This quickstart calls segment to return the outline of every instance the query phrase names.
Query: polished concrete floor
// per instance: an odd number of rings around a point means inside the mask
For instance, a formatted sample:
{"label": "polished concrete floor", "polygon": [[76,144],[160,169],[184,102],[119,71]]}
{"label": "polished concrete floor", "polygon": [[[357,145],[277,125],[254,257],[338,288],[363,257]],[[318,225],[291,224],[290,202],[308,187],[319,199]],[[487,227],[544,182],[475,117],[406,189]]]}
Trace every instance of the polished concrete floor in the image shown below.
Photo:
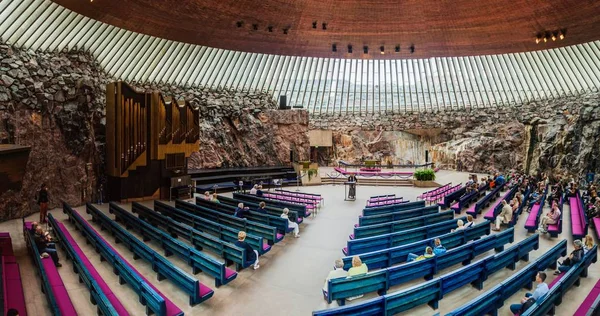
{"label": "polished concrete floor", "polygon": [[[247,269],[240,272],[236,280],[229,284],[216,289],[211,278],[201,273],[195,277],[215,290],[214,297],[194,307],[189,306],[187,296],[167,280],[158,282],[149,264],[140,260],[135,261],[136,268],[188,315],[310,315],[312,311],[338,306],[335,302],[329,306],[323,299],[321,293],[324,278],[331,268],[335,259],[341,257],[343,248],[369,196],[393,193],[411,200],[426,189],[407,187],[358,187],[357,200],[353,202],[344,201],[344,186],[328,186],[300,187],[301,191],[319,193],[325,198],[325,204],[320,210],[316,217],[307,219],[301,226],[301,237],[297,239],[287,237],[261,258],[261,268],[257,270]],[[20,264],[29,315],[49,315],[45,297],[40,290],[40,282],[25,247],[22,235],[21,219],[0,223],[0,231],[11,232],[14,248]],[[143,315],[144,311],[135,293],[126,285],[119,285],[117,279],[108,263],[99,261],[99,257],[70,223],[65,221],[66,226],[79,245],[132,315]],[[70,263],[66,263],[59,271],[79,315],[95,315],[95,307],[89,302],[89,292],[72,271]],[[438,312],[443,315],[483,293],[470,286],[465,286],[448,295],[440,302],[438,311],[424,305],[409,311],[404,315],[432,315]],[[596,265],[589,269],[589,277],[581,280],[581,286],[572,288],[557,309],[557,315],[572,315],[600,276],[600,267]],[[564,233],[557,239],[541,236],[540,249],[531,253],[531,259],[535,259],[562,238],[569,238],[569,252],[571,248],[568,207],[565,207]],[[446,171],[439,171],[437,183],[466,182],[468,174]],[[511,270],[505,269],[494,274],[484,284],[484,291],[491,288],[512,274]],[[108,241],[129,261],[133,262],[132,253],[121,244],[115,244],[114,240],[105,235]],[[521,217],[515,231],[516,243],[529,235],[523,228],[525,217]],[[510,303],[518,302],[524,291],[515,295],[500,311],[499,315],[511,315],[508,307]],[[191,268],[178,258],[172,256],[168,258],[179,267],[191,273]],[[390,292],[407,288],[419,282],[414,282],[391,288]],[[62,220],[66,217],[56,208],[50,212],[58,219]],[[371,294],[350,303],[354,304],[377,295]],[[77,209],[86,219],[90,219],[83,207]],[[162,253],[158,245],[149,241],[149,246]],[[441,275],[457,268],[457,266],[440,272]],[[527,262],[519,262],[517,268],[523,268]],[[26,220],[36,220],[38,215],[34,214]],[[548,270],[550,282],[553,278],[552,271]],[[107,213],[107,204],[100,207]],[[482,221],[481,217],[475,221]]]}

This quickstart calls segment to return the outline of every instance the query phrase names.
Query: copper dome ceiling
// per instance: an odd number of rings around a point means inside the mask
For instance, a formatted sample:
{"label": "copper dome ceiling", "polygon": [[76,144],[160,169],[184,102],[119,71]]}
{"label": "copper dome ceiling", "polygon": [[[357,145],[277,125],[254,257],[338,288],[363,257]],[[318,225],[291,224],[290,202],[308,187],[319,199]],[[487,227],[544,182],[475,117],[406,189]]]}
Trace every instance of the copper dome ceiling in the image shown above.
{"label": "copper dome ceiling", "polygon": [[[322,57],[368,58],[418,58],[452,56],[466,56],[529,51],[578,44],[600,39],[600,0],[562,0],[546,1],[524,0],[408,0],[404,1],[382,0],[166,0],[53,0],[55,2],[84,15],[129,30],[172,40],[231,50],[283,55]],[[564,40],[535,43],[536,34],[564,29],[568,31]],[[368,54],[363,53],[363,46],[368,46]],[[332,44],[336,44],[337,52],[332,52]],[[384,46],[385,55],[380,53],[380,46]],[[352,45],[352,54],[348,53],[348,45]],[[400,45],[400,53],[395,52],[396,45]],[[414,53],[408,48],[413,45]]]}

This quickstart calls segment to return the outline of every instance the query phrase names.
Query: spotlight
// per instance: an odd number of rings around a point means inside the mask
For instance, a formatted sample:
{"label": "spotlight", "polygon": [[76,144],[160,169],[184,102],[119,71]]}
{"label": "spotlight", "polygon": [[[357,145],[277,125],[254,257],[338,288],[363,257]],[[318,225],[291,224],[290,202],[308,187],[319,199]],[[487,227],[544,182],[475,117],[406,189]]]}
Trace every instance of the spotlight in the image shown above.
{"label": "spotlight", "polygon": [[287,36],[289,29],[288,28],[284,28],[283,30],[283,34],[286,34]]}
{"label": "spotlight", "polygon": [[559,39],[562,40],[564,39],[566,35],[566,31],[568,30],[565,29],[561,29],[563,30],[559,30]]}
{"label": "spotlight", "polygon": [[333,52],[337,52],[337,45],[336,44],[332,44],[332,50]]}
{"label": "spotlight", "polygon": [[312,28],[315,29],[317,28],[317,21],[313,21],[315,22],[312,22]]}
{"label": "spotlight", "polygon": [[258,24],[252,24],[253,31],[254,30],[258,30]]}
{"label": "spotlight", "polygon": [[411,54],[413,54],[415,52],[415,48],[414,44],[410,46],[409,49]]}
{"label": "spotlight", "polygon": [[383,54],[381,55],[385,54],[385,50],[384,46],[380,46],[380,54]]}
{"label": "spotlight", "polygon": [[552,33],[551,37],[552,41],[556,41],[557,37],[557,34],[556,33]]}
{"label": "spotlight", "polygon": [[243,21],[237,21],[236,24],[238,28],[241,28],[243,25]]}
{"label": "spotlight", "polygon": [[267,27],[268,31],[268,32],[272,32],[273,30],[273,26],[269,26]]}
{"label": "spotlight", "polygon": [[322,29],[325,30],[327,29],[327,23],[322,23]]}
{"label": "spotlight", "polygon": [[399,53],[400,51],[400,45],[396,45],[395,50],[396,53]]}
{"label": "spotlight", "polygon": [[536,36],[535,42],[537,43],[535,44],[539,44],[539,43],[542,39],[543,35],[542,37],[542,33],[538,33]]}
{"label": "spotlight", "polygon": [[348,53],[352,54],[353,50],[353,49],[352,45],[349,44],[347,48],[348,48]]}
{"label": "spotlight", "polygon": [[363,46],[363,50],[364,54],[368,54],[368,46]]}

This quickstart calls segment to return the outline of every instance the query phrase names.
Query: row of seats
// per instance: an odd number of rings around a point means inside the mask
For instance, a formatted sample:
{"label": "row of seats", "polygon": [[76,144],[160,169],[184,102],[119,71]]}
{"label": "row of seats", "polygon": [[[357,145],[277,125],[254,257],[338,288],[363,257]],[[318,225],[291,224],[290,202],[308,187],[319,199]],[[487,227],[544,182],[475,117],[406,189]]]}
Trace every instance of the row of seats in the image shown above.
{"label": "row of seats", "polygon": [[406,203],[398,204],[383,206],[368,208],[363,208],[362,216],[370,216],[386,214],[400,211],[412,209],[425,207],[425,201],[417,201],[411,202]]}
{"label": "row of seats", "polygon": [[3,315],[7,314],[8,310],[13,309],[17,310],[20,315],[27,315],[27,311],[24,296],[23,287],[19,265],[16,261],[13,250],[11,237],[9,233],[4,232],[0,234],[1,263],[0,266],[2,279],[0,280],[2,288]]}
{"label": "row of seats", "polygon": [[[493,249],[497,251],[502,251],[505,244],[514,241],[514,230],[512,229],[498,234],[491,235],[483,239],[465,244],[440,255],[424,260],[409,262],[402,265],[386,268],[359,276],[348,278],[344,278],[332,279],[328,281],[327,299],[330,304],[333,300],[337,300],[340,305],[344,305],[346,298],[376,291],[382,296],[390,287],[401,284],[423,277],[428,281],[441,270],[452,266],[459,263],[465,265],[470,264],[475,257]],[[522,252],[528,252],[527,249],[532,248],[538,249],[538,235],[534,235],[529,243],[523,243]],[[423,253],[424,247],[420,249],[413,249],[415,254],[419,255]],[[408,253],[402,254],[402,256],[405,261]]]}
{"label": "row of seats", "polygon": [[588,227],[588,223],[581,197],[579,192],[577,192],[576,197],[570,197],[569,200],[571,216],[571,221],[572,233],[573,239],[583,239],[587,235]]}
{"label": "row of seats", "polygon": [[272,245],[282,240],[285,235],[278,233],[276,227],[265,225],[261,223],[250,221],[244,218],[239,218],[234,216],[221,213],[212,209],[189,203],[182,200],[176,200],[175,207],[177,208],[206,219],[234,228],[238,229],[238,231],[245,231],[264,238]]}
{"label": "row of seats", "polygon": [[[525,227],[529,233],[533,233],[538,227],[540,222],[540,218],[543,212],[543,208],[545,203],[548,189],[546,188],[542,194],[542,197],[539,203],[537,203],[531,206],[529,214],[525,223]],[[527,200],[522,200],[525,201]]]}
{"label": "row of seats", "polygon": [[450,207],[453,211],[457,214],[461,213],[462,209],[478,199],[480,195],[478,191],[474,191],[462,197]]}
{"label": "row of seats", "polygon": [[438,202],[442,200],[443,200],[444,197],[449,195],[461,189],[462,187],[462,183],[459,183],[459,184],[449,187],[445,190],[441,191],[435,195],[429,196],[424,198],[427,202],[439,204]]}
{"label": "row of seats", "polygon": [[[240,203],[244,203],[244,207],[249,207],[250,210],[255,211],[259,208],[259,202],[240,201],[235,199],[220,195],[218,198],[221,204],[223,204],[235,207]],[[276,207],[272,205],[265,203],[266,205],[265,210],[268,215],[272,216],[279,217],[282,213],[283,208]],[[289,210],[288,216],[290,221],[295,222],[299,224],[303,222],[303,217],[300,217],[297,212],[293,210]]]}
{"label": "row of seats", "polygon": [[431,190],[424,192],[416,197],[419,199],[424,199],[427,197],[433,196],[445,191],[449,188],[450,188],[452,184],[451,182],[446,184]]}
{"label": "row of seats", "polygon": [[[139,215],[137,220],[146,222],[153,226],[157,227],[168,233],[174,238],[182,237],[195,247],[200,251],[207,249],[216,254],[225,260],[227,265],[235,262],[237,271],[248,266],[244,259],[246,258],[246,250],[212,235],[198,230],[192,227],[157,212],[138,203],[134,202],[132,205],[132,212]],[[129,221],[125,219],[129,226],[136,225],[136,220],[132,218]]]}
{"label": "row of seats", "polygon": [[491,207],[488,210],[484,215],[484,219],[491,220],[489,221],[494,222],[499,213],[500,213],[503,206],[501,202],[505,201],[508,203],[512,200],[514,196],[518,189],[518,186],[513,186],[503,197],[502,199],[497,200],[495,204]]}
{"label": "row of seats", "polygon": [[437,202],[442,208],[446,208],[450,207],[453,202],[459,200],[461,196],[465,194],[466,190],[466,186],[463,186],[451,193],[444,195],[441,202]]}
{"label": "row of seats", "polygon": [[388,195],[383,195],[371,196],[368,201],[370,202],[374,202],[381,201],[391,198],[395,198],[397,196],[394,194],[386,194]]}
{"label": "row of seats", "polygon": [[63,281],[53,261],[50,257],[42,258],[35,242],[32,230],[32,222],[23,222],[23,232],[29,253],[33,256],[34,262],[38,269],[42,285],[42,291],[46,296],[49,306],[50,312],[55,315],[77,315],[70,297],[69,296]]}
{"label": "row of seats", "polygon": [[264,192],[262,198],[266,198],[271,200],[284,202],[301,205],[305,205],[306,209],[314,211],[319,205],[319,201],[315,199],[289,196],[284,194],[278,193],[268,192]]}
{"label": "row of seats", "polygon": [[600,314],[600,279],[592,289],[575,313],[574,316],[583,316],[596,315]]}
{"label": "row of seats", "polygon": [[146,314],[154,313],[158,316],[182,316],[184,312],[155,287],[110,245],[78,212],[74,210],[67,204],[63,201],[63,212],[67,214],[70,220],[100,255],[101,261],[107,261],[113,268],[113,272],[119,276],[119,284],[127,283],[138,296],[140,303],[146,307]]}
{"label": "row of seats", "polygon": [[48,214],[48,222],[52,228],[65,252],[66,256],[72,261],[74,267],[74,271],[78,273],[80,279],[86,286],[90,292],[90,301],[94,303],[97,307],[100,315],[115,315],[124,316],[129,315],[121,302],[113,292],[81,249],[66,228],[63,223],[57,221],[52,214]]}
{"label": "row of seats", "polygon": [[403,197],[394,197],[396,198],[392,198],[380,201],[372,202],[367,201],[366,207],[369,208],[369,207],[373,207],[389,205],[405,203],[409,202],[407,200],[403,200]]}
{"label": "row of seats", "polygon": [[[224,241],[234,243],[237,239],[239,230],[216,222],[211,221],[172,206],[162,202],[154,200],[154,210],[163,215],[190,226],[197,230],[211,234]],[[261,256],[271,250],[271,247],[263,237],[248,233],[245,241],[255,250],[257,250]],[[134,206],[133,212],[138,212],[143,218],[143,208],[137,208]]]}
{"label": "row of seats", "polygon": [[281,189],[275,189],[275,191],[280,193],[284,193],[290,196],[295,196],[309,198],[315,199],[323,203],[324,203],[324,198],[319,194],[303,192],[299,192]]}
{"label": "row of seats", "polygon": [[[532,241],[531,237],[499,253],[491,255],[454,271],[415,286],[357,304],[318,311],[313,312],[313,315],[391,315],[406,311],[426,303],[434,309],[438,309],[438,302],[446,295],[468,284],[472,285],[480,291],[483,287],[483,283],[492,274],[506,267],[514,269],[516,261],[527,259],[528,252],[532,250]],[[360,275],[352,278],[361,279]],[[375,286],[371,291],[377,290]]]}
{"label": "row of seats", "polygon": [[538,272],[550,268],[556,269],[557,265],[557,259],[565,255],[567,251],[567,241],[563,240],[528,265],[486,292],[446,315],[447,316],[464,316],[493,315],[497,315],[497,311],[504,303],[508,299],[509,299],[522,288],[533,289],[533,281]]}
{"label": "row of seats", "polygon": [[346,255],[352,255],[379,250],[389,248],[423,239],[448,233],[449,232],[457,227],[456,223],[458,219],[466,221],[466,217],[456,218],[456,219],[433,224],[402,231],[376,236],[351,240],[347,241],[347,246],[341,251]]}
{"label": "row of seats", "polygon": [[[202,252],[197,250],[193,247],[172,237],[167,233],[141,220],[131,213],[124,210],[111,201],[109,208],[109,212],[115,215],[116,221],[123,223],[127,229],[134,229],[138,231],[145,241],[153,240],[160,244],[164,251],[166,257],[175,254],[185,261],[193,270],[194,274],[204,272],[214,278],[216,287],[226,284],[234,280],[237,276],[236,272],[226,267],[224,263]],[[179,286],[191,296],[192,305],[196,304],[198,300],[203,299],[200,295],[200,291],[207,292],[205,286],[200,283],[195,287],[190,285],[190,278],[180,274],[184,271],[180,271],[167,260],[161,260],[162,256],[157,254],[143,259],[152,260],[152,264],[162,264],[166,265],[164,274],[159,271],[162,276],[167,277],[172,281]],[[134,247],[148,247],[142,242],[130,234],[115,222],[88,202],[86,205],[86,211],[92,215],[93,221],[99,221],[101,227],[108,229],[118,238],[129,245],[138,256],[143,256],[143,250],[138,254]],[[148,253],[152,255],[154,251]]]}
{"label": "row of seats", "polygon": [[424,226],[454,219],[454,212],[450,211],[436,213],[386,223],[355,227],[354,229],[354,233],[349,236],[350,239],[358,239],[387,234]]}
{"label": "row of seats", "polygon": [[496,187],[482,198],[482,199],[478,201],[467,210],[466,213],[472,215],[475,219],[479,213],[480,215],[482,211],[485,207],[486,207],[490,205],[492,201],[500,196],[500,192],[504,189],[505,183],[502,184]]}
{"label": "row of seats", "polygon": [[[371,269],[375,269],[387,267],[406,261],[407,254],[423,252],[426,246],[433,246],[434,239],[439,238],[443,246],[448,249],[451,249],[490,234],[490,225],[487,223],[483,223],[466,230],[459,230],[441,235],[418,240],[410,243],[375,251],[360,254],[361,261],[367,265]],[[352,265],[352,256],[347,256],[342,258],[344,265],[344,269],[349,269]]]}
{"label": "row of seats", "polygon": [[233,193],[233,199],[244,202],[252,202],[257,203],[264,202],[269,205],[271,205],[282,209],[287,207],[291,211],[297,211],[298,217],[303,218],[310,216],[310,211],[308,211],[305,205],[295,204],[281,201],[271,200],[264,198],[258,197],[254,195],[237,193]]}
{"label": "row of seats", "polygon": [[401,220],[424,215],[433,214],[439,212],[439,206],[434,205],[422,208],[410,209],[406,210],[402,210],[395,212],[378,215],[366,216],[359,216],[359,223],[355,225],[355,227],[371,225]]}
{"label": "row of seats", "polygon": [[589,266],[597,261],[597,247],[596,245],[585,254],[581,261],[575,264],[566,272],[559,275],[550,286],[549,292],[536,302],[521,315],[524,316],[554,314],[554,309],[556,305],[560,305],[565,294],[572,285],[580,285],[580,277],[587,277]]}
{"label": "row of seats", "polygon": [[[288,219],[273,215],[260,213],[256,211],[251,211],[246,212],[244,216],[246,219],[266,225],[275,227],[279,233],[283,233],[284,234],[292,231],[293,229],[288,226]],[[237,207],[227,204],[217,203],[210,201],[204,199],[200,197],[196,197],[195,200],[196,205],[206,207],[224,214],[230,215],[234,215]]]}

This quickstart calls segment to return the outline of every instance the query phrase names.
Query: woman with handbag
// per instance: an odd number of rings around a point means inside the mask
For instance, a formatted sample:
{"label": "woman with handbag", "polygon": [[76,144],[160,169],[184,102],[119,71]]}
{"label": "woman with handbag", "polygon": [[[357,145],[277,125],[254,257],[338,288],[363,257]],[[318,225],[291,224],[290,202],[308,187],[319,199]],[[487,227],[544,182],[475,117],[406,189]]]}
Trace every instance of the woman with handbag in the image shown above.
{"label": "woman with handbag", "polygon": [[554,273],[555,275],[559,275],[559,274],[567,271],[575,264],[582,260],[582,259],[584,255],[583,244],[581,240],[575,240],[574,243],[574,248],[575,248],[567,258],[562,262],[558,261],[559,265],[558,269]]}

